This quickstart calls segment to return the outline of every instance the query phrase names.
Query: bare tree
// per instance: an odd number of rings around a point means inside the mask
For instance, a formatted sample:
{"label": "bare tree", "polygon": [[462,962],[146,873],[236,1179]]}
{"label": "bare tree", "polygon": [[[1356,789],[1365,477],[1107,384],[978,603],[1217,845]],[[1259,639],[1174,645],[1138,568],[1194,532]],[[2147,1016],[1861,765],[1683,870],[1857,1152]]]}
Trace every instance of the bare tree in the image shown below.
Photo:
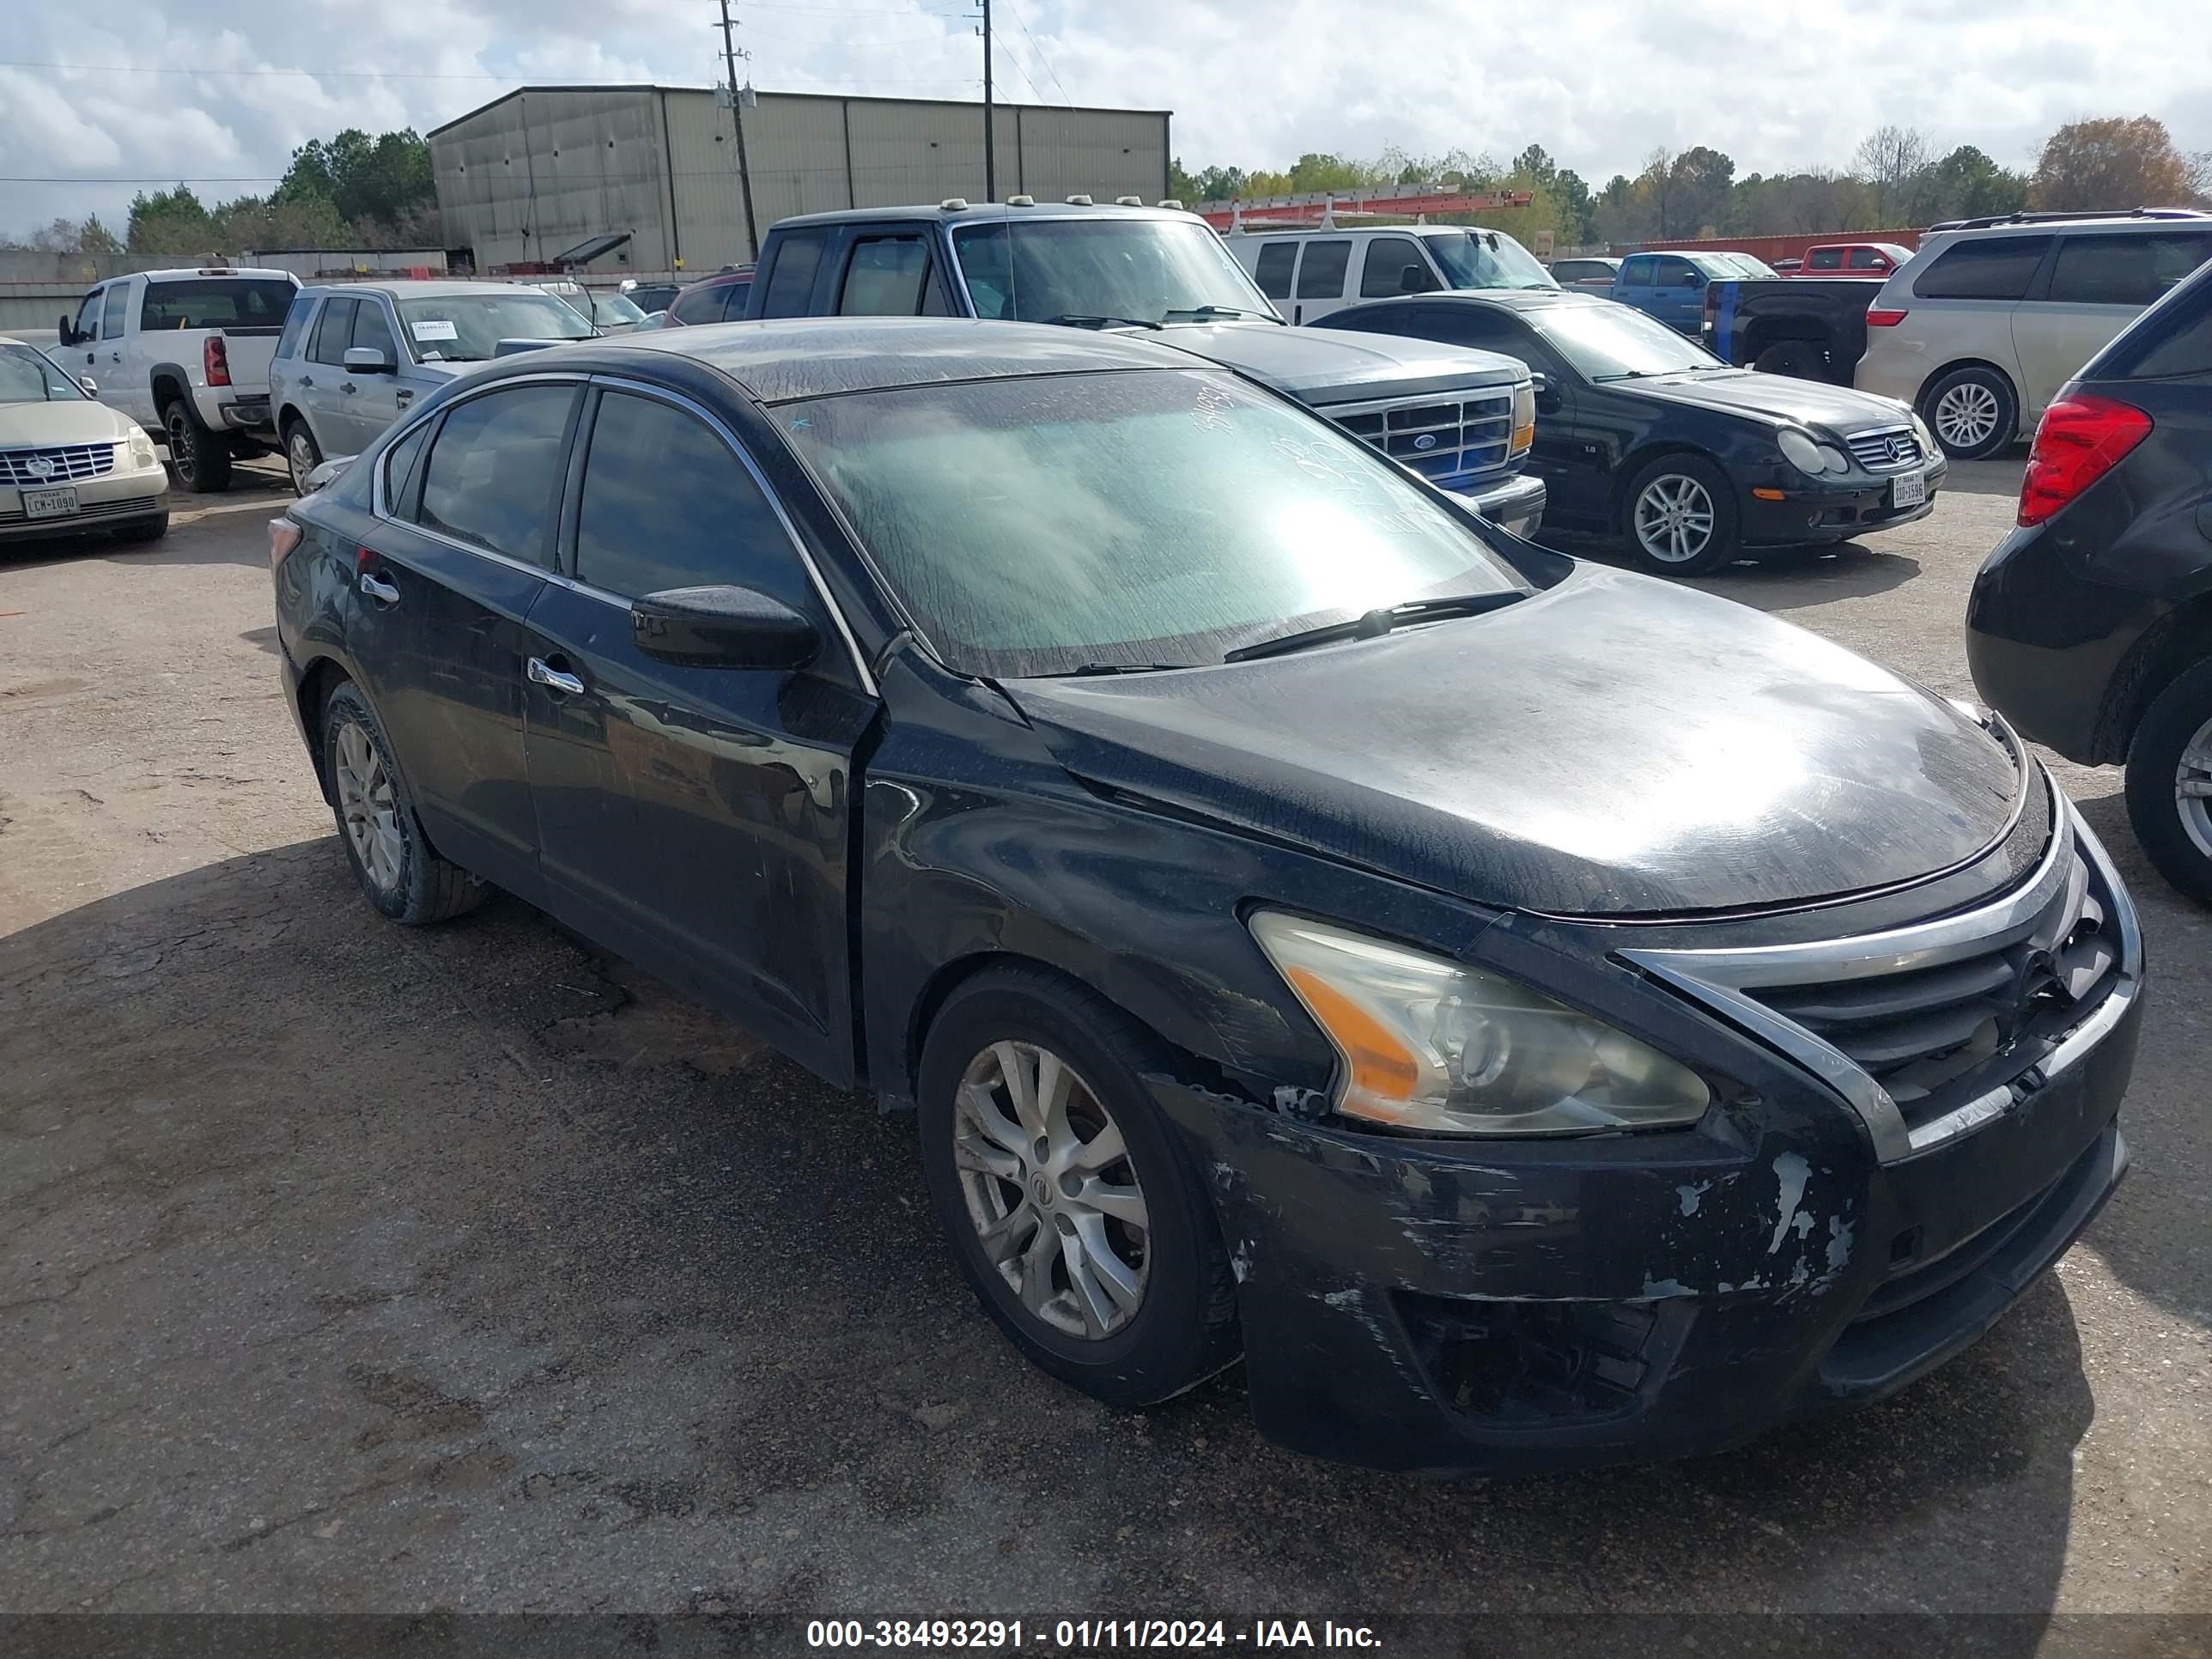
{"label": "bare tree", "polygon": [[1662,144],[1654,149],[1646,158],[1645,167],[1636,181],[1637,194],[1656,216],[1656,233],[1662,240],[1679,233],[1669,219],[1670,209],[1675,205],[1676,186],[1673,153]]}
{"label": "bare tree", "polygon": [[1926,137],[1917,128],[1884,125],[1863,139],[1855,153],[1855,173],[1874,189],[1875,211],[1884,228],[1893,222],[1892,216],[1905,212],[1913,183],[1929,163]]}

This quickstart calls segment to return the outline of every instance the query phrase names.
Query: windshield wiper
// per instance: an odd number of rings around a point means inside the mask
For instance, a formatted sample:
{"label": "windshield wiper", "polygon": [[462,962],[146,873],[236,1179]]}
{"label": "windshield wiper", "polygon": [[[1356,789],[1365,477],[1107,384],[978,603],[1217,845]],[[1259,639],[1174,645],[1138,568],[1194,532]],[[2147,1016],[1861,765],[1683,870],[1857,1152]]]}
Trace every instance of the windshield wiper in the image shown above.
{"label": "windshield wiper", "polygon": [[1063,313],[1041,319],[1047,325],[1068,325],[1097,329],[1115,326],[1133,326],[1158,331],[1163,326],[1159,322],[1124,317],[1095,314]]}
{"label": "windshield wiper", "polygon": [[1313,646],[1350,639],[1377,637],[1401,625],[1452,617],[1481,616],[1527,597],[1518,589],[1504,590],[1411,601],[1371,611],[1347,622],[1327,624],[1242,647],[1224,653],[1224,662],[1241,662],[1285,653]]}
{"label": "windshield wiper", "polygon": [[1160,672],[1194,665],[1188,664],[1092,662],[1082,664],[1060,676],[1050,676],[1047,678],[1071,677],[1077,678]]}
{"label": "windshield wiper", "polygon": [[1278,316],[1252,309],[1210,303],[1194,307],[1172,308],[1164,313],[1164,319],[1250,318],[1282,324],[1283,320]]}

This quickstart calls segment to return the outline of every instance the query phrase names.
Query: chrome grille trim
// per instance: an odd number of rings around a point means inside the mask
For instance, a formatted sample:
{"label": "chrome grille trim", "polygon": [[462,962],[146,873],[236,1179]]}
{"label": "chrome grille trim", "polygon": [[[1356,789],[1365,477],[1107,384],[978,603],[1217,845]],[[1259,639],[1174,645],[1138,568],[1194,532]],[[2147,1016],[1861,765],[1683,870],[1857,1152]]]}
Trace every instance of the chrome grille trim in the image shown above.
{"label": "chrome grille trim", "polygon": [[1865,470],[1877,472],[1903,471],[1921,464],[1925,459],[1915,435],[1909,426],[1895,426],[1869,430],[1851,434],[1844,441],[1854,459]]}
{"label": "chrome grille trim", "polygon": [[119,441],[111,440],[96,443],[19,447],[0,449],[0,485],[33,489],[64,484],[106,474],[115,467]]}
{"label": "chrome grille trim", "polygon": [[1618,956],[1767,1042],[1832,1086],[1863,1120],[1881,1162],[1896,1163],[1945,1144],[2002,1115],[2015,1100],[2014,1079],[1918,1125],[1909,1125],[1895,1098],[1869,1071],[1816,1033],[1766,1006],[1754,993],[1765,988],[1865,979],[1943,965],[2029,939],[2046,947],[2065,935],[2081,913],[2093,866],[2107,898],[2106,919],[2118,936],[2118,959],[2107,975],[2104,996],[2042,1058],[2039,1069],[2046,1081],[2078,1064],[2124,1017],[2141,990],[2142,940],[2133,907],[2102,844],[2045,772],[2055,807],[2051,842],[2036,871],[2014,890],[1972,911],[1884,933],[1783,945],[1725,949],[1628,949]]}
{"label": "chrome grille trim", "polygon": [[[1509,386],[1462,398],[1413,397],[1316,406],[1316,410],[1340,428],[1387,456],[1437,480],[1504,467],[1510,461],[1515,388]],[[1428,448],[1420,447],[1423,439],[1432,440]]]}

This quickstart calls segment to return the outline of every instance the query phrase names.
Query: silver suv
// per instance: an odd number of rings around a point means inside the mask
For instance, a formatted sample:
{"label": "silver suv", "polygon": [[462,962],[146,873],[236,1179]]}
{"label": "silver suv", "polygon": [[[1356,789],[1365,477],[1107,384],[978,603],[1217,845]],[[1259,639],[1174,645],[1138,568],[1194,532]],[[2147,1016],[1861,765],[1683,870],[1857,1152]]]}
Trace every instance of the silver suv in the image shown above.
{"label": "silver suv", "polygon": [[295,491],[305,495],[307,477],[325,457],[356,455],[418,400],[476,362],[491,360],[502,340],[556,341],[591,337],[597,331],[573,307],[540,289],[512,283],[460,281],[401,281],[374,284],[326,284],[303,288],[291,303],[269,373],[270,404]]}
{"label": "silver suv", "polygon": [[2212,254],[2212,214],[2162,208],[2125,214],[2022,214],[1936,226],[1922,239],[1917,252],[1887,279],[1867,311],[1868,345],[1855,374],[1857,388],[1899,399],[1917,409],[1949,456],[1975,460],[1997,453],[2034,425],[2062,386],[2139,313]]}

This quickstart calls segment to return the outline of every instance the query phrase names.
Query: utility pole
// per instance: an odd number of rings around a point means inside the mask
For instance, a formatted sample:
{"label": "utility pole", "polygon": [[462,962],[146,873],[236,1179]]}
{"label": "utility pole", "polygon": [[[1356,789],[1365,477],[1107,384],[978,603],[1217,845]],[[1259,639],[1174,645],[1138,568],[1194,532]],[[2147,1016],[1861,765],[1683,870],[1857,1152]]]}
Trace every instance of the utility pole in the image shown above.
{"label": "utility pole", "polygon": [[757,260],[759,248],[743,124],[743,101],[735,66],[738,56],[750,57],[750,52],[741,52],[734,47],[729,0],[720,0],[730,100],[735,129],[737,163],[744,215],[749,258]]}
{"label": "utility pole", "polygon": [[981,0],[983,58],[984,153],[986,173],[985,200],[994,203],[998,200],[995,184],[994,117],[994,111],[991,0]]}

